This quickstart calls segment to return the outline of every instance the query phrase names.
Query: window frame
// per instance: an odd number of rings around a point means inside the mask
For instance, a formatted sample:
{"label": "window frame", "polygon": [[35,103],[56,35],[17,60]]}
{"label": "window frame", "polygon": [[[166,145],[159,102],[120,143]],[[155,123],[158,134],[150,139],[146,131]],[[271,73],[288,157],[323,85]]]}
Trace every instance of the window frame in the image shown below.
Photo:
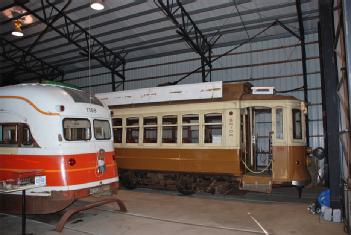
{"label": "window frame", "polygon": [[[285,126],[284,124],[286,123],[285,116],[286,111],[284,107],[275,107],[274,115],[276,116],[274,117],[275,123],[275,131],[274,136],[276,141],[281,142],[285,140],[286,132]],[[277,129],[278,125],[277,124],[277,111],[279,110],[283,111],[281,113],[282,116],[281,121],[282,122],[281,127],[282,133],[282,137],[280,138],[277,137],[278,130]]]}
{"label": "window frame", "polygon": [[[142,139],[141,143],[143,144],[150,145],[154,145],[159,143],[159,120],[157,115],[152,116],[152,115],[148,116],[143,116],[142,119]],[[156,128],[156,142],[145,142],[145,128]],[[149,125],[145,125],[145,119],[149,119],[152,118],[156,120],[156,124]]]}
{"label": "window frame", "polygon": [[[126,144],[130,144],[135,145],[140,144],[141,125],[140,124],[140,117],[136,116],[129,116],[125,118],[125,142]],[[128,129],[130,128],[138,128],[138,135],[137,142],[128,142]],[[138,125],[127,125],[128,123],[128,119],[132,119],[130,118],[134,118],[138,120]],[[123,139],[123,136],[122,137]],[[122,141],[123,143],[123,140]]]}
{"label": "window frame", "polygon": [[[303,113],[301,109],[297,108],[293,108],[291,109],[292,123],[292,139],[296,141],[303,141],[304,137],[303,136]],[[300,123],[299,127],[300,131],[300,138],[297,138],[296,135],[296,128],[295,124],[296,122],[295,113],[296,113],[298,112],[300,113],[299,118],[300,116]]]}
{"label": "window frame", "polygon": [[[161,121],[160,126],[161,124],[161,130],[160,143],[163,145],[177,145],[179,141],[179,116],[176,114],[164,114],[166,115],[161,115]],[[176,131],[176,141],[174,142],[164,142],[163,139],[164,141],[163,135],[164,131],[164,127],[175,127]],[[176,124],[163,124],[163,118],[165,118],[166,117],[175,117],[176,119]]]}
{"label": "window frame", "polygon": [[[223,113],[224,112],[208,112],[203,114],[203,144],[206,145],[223,145],[224,141],[225,135],[223,131],[224,123],[223,121],[225,117]],[[218,126],[220,125],[221,127],[221,142],[217,143],[210,143],[206,142],[206,126]],[[221,116],[221,122],[206,123],[206,115],[210,115],[211,114],[217,114]]]}
{"label": "window frame", "polygon": [[[185,113],[180,115],[181,123],[180,127],[181,133],[180,143],[186,145],[198,145],[201,143],[201,139],[200,135],[201,131],[200,124],[200,114],[198,113]],[[187,143],[189,142],[184,142],[184,138],[183,133],[184,129],[182,128],[187,127],[194,127],[192,126],[197,126],[198,128],[197,133],[198,131],[198,141],[194,143],[193,142]],[[185,123],[183,122],[183,118],[187,116],[197,116],[197,122],[195,123]]]}
{"label": "window frame", "polygon": [[[34,147],[36,142],[35,141],[31,132],[30,127],[26,124],[22,124],[21,127],[21,132],[22,130],[21,136],[22,134],[21,139],[21,147]],[[25,144],[24,141],[24,136],[25,132],[24,131],[26,128],[29,132],[29,136],[31,140],[30,144]]]}
{"label": "window frame", "polygon": [[[93,119],[93,124],[94,134],[94,138],[97,140],[111,140],[112,138],[111,128],[111,124],[110,124],[109,120],[103,119]],[[95,121],[103,121],[108,123],[109,129],[108,127],[109,131],[109,136],[110,134],[109,138],[97,138],[96,136],[95,125]]]}
{"label": "window frame", "polygon": [[[114,144],[123,144],[123,137],[125,130],[124,132],[123,124],[124,118],[120,117],[114,117],[110,120],[112,120],[112,128],[113,140]],[[115,130],[121,130],[121,142],[116,142],[115,134]],[[120,127],[119,125],[114,125],[113,120],[116,119],[121,119],[121,123]]]}
{"label": "window frame", "polygon": [[[9,143],[5,144],[6,143],[0,143],[0,147],[20,147],[19,144],[20,146],[19,137],[19,124],[21,123],[16,123],[10,122],[12,123],[1,123],[0,125],[15,126],[15,134],[16,138],[14,139],[17,140],[13,143]],[[3,138],[3,126],[1,130],[2,140]]]}
{"label": "window frame", "polygon": [[[83,141],[85,142],[91,140],[92,136],[91,127],[91,121],[87,118],[75,118],[67,117],[63,119],[62,122],[63,137],[65,141],[74,142]],[[64,129],[65,131],[64,124],[65,120],[88,120],[89,124],[89,133],[90,133],[89,137],[90,137],[89,139],[75,140],[68,140],[66,139]]]}

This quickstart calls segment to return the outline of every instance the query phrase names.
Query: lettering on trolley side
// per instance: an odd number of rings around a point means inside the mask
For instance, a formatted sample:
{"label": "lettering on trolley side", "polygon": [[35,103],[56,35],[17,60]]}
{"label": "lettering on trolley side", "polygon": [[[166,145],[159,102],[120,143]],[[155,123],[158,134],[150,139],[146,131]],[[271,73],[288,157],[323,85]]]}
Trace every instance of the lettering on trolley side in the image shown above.
{"label": "lettering on trolley side", "polygon": [[229,137],[233,137],[234,135],[234,123],[233,112],[231,111],[230,110],[229,114],[228,133]]}

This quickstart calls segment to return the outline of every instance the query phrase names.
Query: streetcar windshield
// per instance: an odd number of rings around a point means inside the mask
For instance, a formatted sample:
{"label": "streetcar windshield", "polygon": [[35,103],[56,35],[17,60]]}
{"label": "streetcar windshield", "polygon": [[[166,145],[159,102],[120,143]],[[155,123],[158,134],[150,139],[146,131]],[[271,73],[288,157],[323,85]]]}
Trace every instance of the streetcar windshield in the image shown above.
{"label": "streetcar windshield", "polygon": [[63,120],[64,136],[65,140],[70,141],[89,140],[91,139],[90,126],[90,122],[88,119],[70,118],[66,118]]}
{"label": "streetcar windshield", "polygon": [[109,121],[105,120],[94,120],[93,123],[94,127],[94,131],[95,139],[100,140],[107,140],[111,139],[111,131]]}
{"label": "streetcar windshield", "polygon": [[0,124],[0,144],[16,144],[17,142],[17,125],[15,124]]}

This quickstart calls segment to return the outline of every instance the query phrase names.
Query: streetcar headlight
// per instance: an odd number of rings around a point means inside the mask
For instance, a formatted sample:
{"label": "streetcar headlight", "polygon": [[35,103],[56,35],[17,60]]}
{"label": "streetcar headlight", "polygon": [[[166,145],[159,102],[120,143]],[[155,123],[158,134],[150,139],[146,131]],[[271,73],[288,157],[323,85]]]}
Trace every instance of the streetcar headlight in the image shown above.
{"label": "streetcar headlight", "polygon": [[70,158],[68,161],[68,163],[70,166],[74,166],[76,164],[76,160],[74,158]]}

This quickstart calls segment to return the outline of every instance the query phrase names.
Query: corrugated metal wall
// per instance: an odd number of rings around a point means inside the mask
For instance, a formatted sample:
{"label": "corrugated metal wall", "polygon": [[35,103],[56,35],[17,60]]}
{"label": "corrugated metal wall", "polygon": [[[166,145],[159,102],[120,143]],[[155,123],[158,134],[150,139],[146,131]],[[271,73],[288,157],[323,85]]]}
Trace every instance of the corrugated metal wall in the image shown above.
{"label": "corrugated metal wall", "polygon": [[[282,38],[251,43],[245,45],[213,63],[213,70],[211,76],[212,81],[249,81],[258,86],[273,86],[279,91],[285,91],[302,87],[303,83],[300,45],[298,39],[294,37]],[[132,89],[156,86],[163,83],[175,81],[200,66],[199,56],[193,52],[140,61],[127,63],[126,70],[126,78],[125,89]],[[316,34],[306,35],[307,70],[308,76],[308,88],[310,131],[310,145],[313,147],[324,146],[323,139],[321,88],[319,60],[318,35]],[[104,68],[91,70],[91,76],[89,80],[88,72],[83,72],[72,74],[67,74],[65,80],[70,83],[91,91],[95,93],[108,92],[112,90],[111,83],[111,74]],[[184,80],[179,84],[201,82],[201,73],[197,72]],[[215,48],[212,55],[215,57],[222,54],[233,47]],[[303,90],[285,93],[288,95],[293,95],[302,100],[303,100]],[[121,90],[123,86],[119,86],[116,90]],[[115,81],[120,81],[117,76]]]}

